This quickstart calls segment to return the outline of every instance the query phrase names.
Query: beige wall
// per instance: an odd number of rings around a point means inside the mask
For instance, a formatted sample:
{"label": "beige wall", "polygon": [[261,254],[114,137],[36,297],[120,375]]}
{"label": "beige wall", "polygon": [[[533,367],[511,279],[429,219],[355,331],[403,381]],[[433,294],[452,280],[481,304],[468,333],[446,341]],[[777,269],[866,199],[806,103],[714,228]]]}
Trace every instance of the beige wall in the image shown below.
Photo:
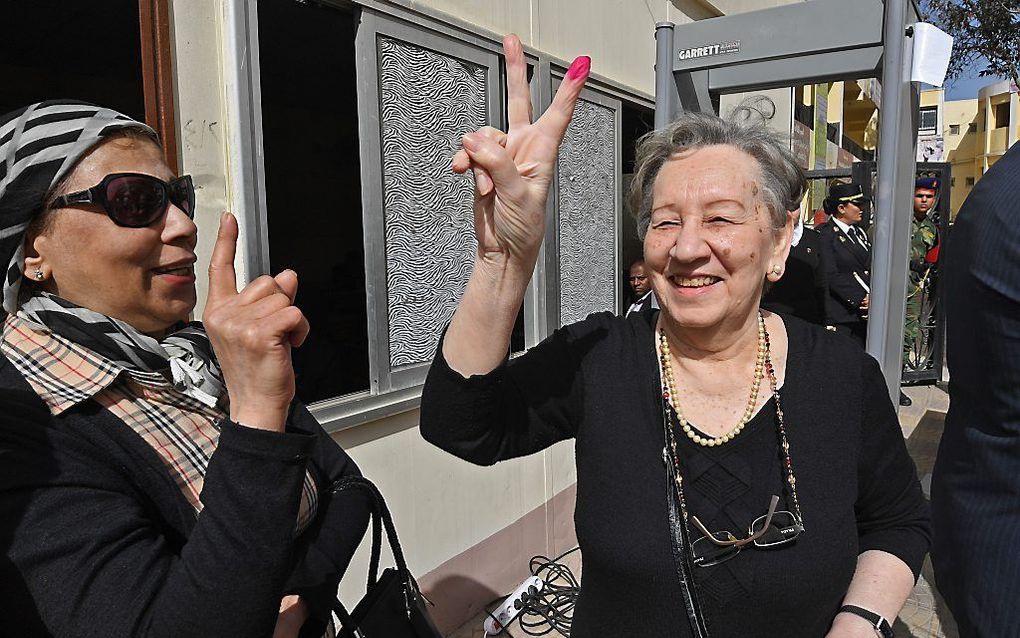
{"label": "beige wall", "polygon": [[[416,410],[339,433],[334,438],[350,453],[364,474],[378,484],[388,501],[412,571],[419,576],[431,571],[445,561],[498,532],[576,482],[573,446],[572,442],[563,442],[541,453],[487,467],[477,467],[440,451],[423,440],[418,431],[418,414]],[[362,575],[367,573],[367,543],[363,543],[350,572],[356,576],[345,579],[341,591],[346,600],[356,600],[364,588]],[[506,567],[526,574],[527,564]],[[536,554],[546,548],[535,548]]]}
{"label": "beige wall", "polygon": [[[943,130],[947,160],[952,163],[955,186],[952,197],[951,207],[954,216],[974,186],[967,186],[968,177],[978,181],[982,175],[1020,136],[1020,120],[1017,116],[1019,102],[1017,93],[1009,93],[1009,82],[999,82],[982,88],[975,99],[947,101],[943,107]],[[994,116],[995,106],[1008,103],[1009,122],[996,122]],[[936,89],[922,94],[922,106],[927,102],[935,104],[932,98],[942,93]],[[952,125],[960,125],[959,135],[950,133]],[[969,129],[971,123],[975,129],[972,133]]]}
{"label": "beige wall", "polygon": [[[619,2],[579,0],[423,0],[406,4],[439,11],[497,34],[517,33],[525,44],[568,62],[580,55],[590,55],[593,72],[649,95],[654,93],[654,26],[656,22],[671,19],[687,22],[690,18],[675,10],[670,14],[670,3],[664,0],[642,0],[634,2]],[[699,6],[704,18],[708,12]]]}
{"label": "beige wall", "polygon": [[498,34],[517,33],[525,44],[567,61],[581,54],[592,56],[592,71],[650,96],[654,93],[655,22],[667,20],[681,24],[725,14],[738,13],[795,2],[799,0],[575,0],[420,0],[407,4],[439,11]]}
{"label": "beige wall", "polygon": [[[222,3],[202,0],[178,0],[172,3],[172,36],[174,43],[174,64],[177,135],[181,161],[181,171],[192,175],[196,185],[196,221],[200,230],[197,251],[201,267],[197,281],[199,304],[195,312],[200,318],[207,291],[207,278],[202,276],[208,263],[221,211],[231,209],[231,196],[228,177],[227,137],[232,125],[227,116],[221,65],[214,63],[222,57]],[[239,269],[239,279],[247,279],[243,269],[243,254],[239,254],[236,264]]]}
{"label": "beige wall", "polygon": [[941,88],[934,90],[926,90],[921,92],[919,106],[921,107],[938,106],[942,92]]}
{"label": "beige wall", "polygon": [[[976,131],[970,131],[970,124],[977,124],[979,112],[978,100],[947,100],[943,106],[943,130],[946,160],[952,163],[953,188],[951,198],[951,209],[954,217],[973,187],[967,185],[968,177],[976,180],[980,173],[980,161],[977,155],[981,135]],[[954,124],[960,126],[958,135],[951,133],[951,128]]]}

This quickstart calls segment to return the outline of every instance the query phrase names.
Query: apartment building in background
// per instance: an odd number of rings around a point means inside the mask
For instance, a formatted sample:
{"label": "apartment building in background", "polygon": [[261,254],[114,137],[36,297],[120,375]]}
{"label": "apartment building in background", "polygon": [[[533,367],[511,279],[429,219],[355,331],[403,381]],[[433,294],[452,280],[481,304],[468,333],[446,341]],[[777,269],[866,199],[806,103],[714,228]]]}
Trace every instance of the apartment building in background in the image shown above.
{"label": "apartment building in background", "polygon": [[951,195],[951,209],[954,217],[977,181],[1020,137],[1020,118],[1017,113],[1020,102],[1017,86],[1008,81],[999,81],[981,88],[975,99],[945,100],[943,89],[932,89],[921,92],[918,138],[918,160],[948,162],[952,164]]}

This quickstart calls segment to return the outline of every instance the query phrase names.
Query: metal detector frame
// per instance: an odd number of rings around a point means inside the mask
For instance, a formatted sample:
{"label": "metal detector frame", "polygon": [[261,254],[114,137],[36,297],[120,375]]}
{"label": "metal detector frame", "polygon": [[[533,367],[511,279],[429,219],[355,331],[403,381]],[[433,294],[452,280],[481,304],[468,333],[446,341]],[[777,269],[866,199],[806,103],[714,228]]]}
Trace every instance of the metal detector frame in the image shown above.
{"label": "metal detector frame", "polygon": [[812,0],[752,12],[709,19],[679,26],[669,22],[656,23],[656,129],[665,126],[682,111],[716,112],[720,94],[873,77],[882,81],[871,290],[867,351],[879,361],[892,399],[897,399],[900,385],[910,229],[910,215],[895,213],[911,210],[915,167],[919,90],[909,77],[912,58],[912,29],[907,27],[920,19],[920,12],[914,0]]}

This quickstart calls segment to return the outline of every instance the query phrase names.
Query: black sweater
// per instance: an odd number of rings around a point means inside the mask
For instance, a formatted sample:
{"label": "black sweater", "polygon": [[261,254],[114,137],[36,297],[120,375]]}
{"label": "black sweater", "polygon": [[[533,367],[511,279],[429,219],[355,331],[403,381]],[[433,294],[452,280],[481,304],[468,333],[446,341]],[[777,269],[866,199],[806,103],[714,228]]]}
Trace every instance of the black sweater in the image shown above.
{"label": "black sweater", "polygon": [[[582,590],[575,611],[572,635],[576,638],[634,636],[669,638],[689,635],[671,552],[664,467],[662,411],[653,330],[653,311],[622,318],[602,313],[561,329],[532,350],[488,374],[465,379],[447,366],[440,348],[423,390],[420,427],[425,439],[466,460],[482,465],[539,451],[562,439],[576,438],[577,492],[575,527],[584,558]],[[793,545],[770,551],[749,549],[722,565],[695,570],[712,638],[735,636],[824,636],[843,599],[860,553],[873,548],[895,554],[917,574],[929,545],[927,508],[878,364],[849,339],[785,316],[790,345],[784,387],[780,390],[806,532]],[[729,529],[741,537],[751,520],[766,513],[770,494],[782,495],[773,407],[771,400],[732,443],[707,451],[680,443],[689,510],[712,529]]]}
{"label": "black sweater", "polygon": [[[55,418],[5,357],[0,361],[0,637],[39,638],[52,636],[141,637],[271,637],[282,595],[301,594],[314,615],[301,632],[302,637],[321,636],[337,586],[367,526],[367,503],[359,494],[346,493],[330,502],[329,485],[341,476],[359,472],[351,459],[334,443],[303,406],[294,407],[285,434],[262,431],[224,421],[218,446],[210,461],[201,497],[205,508],[198,517],[153,449],[113,414],[89,400]],[[316,520],[295,540],[293,534],[306,467],[310,468],[320,490]]]}

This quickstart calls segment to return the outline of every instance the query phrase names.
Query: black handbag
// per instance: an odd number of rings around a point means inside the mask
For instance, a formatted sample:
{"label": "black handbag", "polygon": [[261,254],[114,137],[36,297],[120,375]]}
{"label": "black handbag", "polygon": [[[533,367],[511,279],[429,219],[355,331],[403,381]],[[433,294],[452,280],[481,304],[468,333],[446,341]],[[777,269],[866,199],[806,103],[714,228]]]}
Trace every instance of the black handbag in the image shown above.
{"label": "black handbag", "polygon": [[[348,476],[334,483],[332,493],[350,490],[363,490],[370,498],[372,524],[372,545],[366,594],[349,614],[338,597],[333,610],[342,623],[337,638],[443,638],[426,609],[426,600],[419,590],[417,583],[409,571],[388,509],[382,495],[373,483],[361,476]],[[396,565],[378,574],[382,539],[382,528],[384,528]]]}

